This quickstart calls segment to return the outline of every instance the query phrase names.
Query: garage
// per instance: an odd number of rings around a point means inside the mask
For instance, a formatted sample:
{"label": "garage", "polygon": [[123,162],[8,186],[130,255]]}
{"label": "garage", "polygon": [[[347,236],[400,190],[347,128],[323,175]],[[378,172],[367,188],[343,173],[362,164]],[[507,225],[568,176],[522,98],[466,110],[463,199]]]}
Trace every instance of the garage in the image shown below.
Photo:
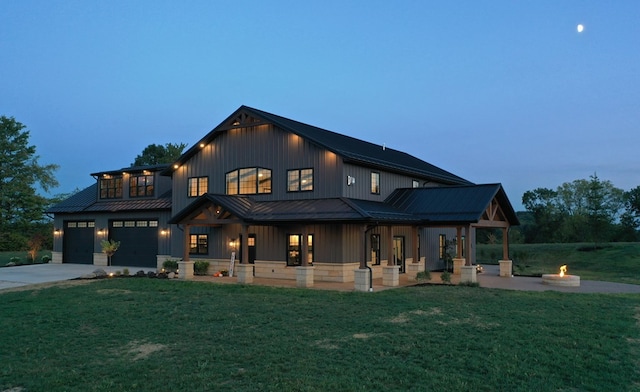
{"label": "garage", "polygon": [[93,264],[95,221],[67,221],[64,223],[63,256],[63,263],[89,264]]}
{"label": "garage", "polygon": [[158,240],[158,219],[137,219],[135,220],[114,220],[110,222],[109,238],[120,242],[120,246],[117,252],[112,256],[111,265],[116,266],[153,268],[157,268]]}

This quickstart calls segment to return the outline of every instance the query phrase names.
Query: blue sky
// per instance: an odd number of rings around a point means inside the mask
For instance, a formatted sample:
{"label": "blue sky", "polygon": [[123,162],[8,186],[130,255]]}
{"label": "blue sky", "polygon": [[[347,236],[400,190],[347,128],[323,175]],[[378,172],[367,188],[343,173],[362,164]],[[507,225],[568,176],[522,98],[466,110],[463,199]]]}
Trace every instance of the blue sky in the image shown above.
{"label": "blue sky", "polygon": [[[520,210],[522,193],[540,187],[550,188],[595,174],[625,191],[640,185],[640,49],[640,2],[635,0],[601,1],[331,1],[56,1],[0,0],[0,115],[12,116],[27,126],[41,162],[61,165],[56,175],[61,185],[51,193],[66,193],[94,182],[88,173],[127,167],[148,144],[181,143],[192,145],[242,104],[407,152],[476,183],[502,182],[515,208]],[[575,30],[579,22],[586,27],[581,34]]]}

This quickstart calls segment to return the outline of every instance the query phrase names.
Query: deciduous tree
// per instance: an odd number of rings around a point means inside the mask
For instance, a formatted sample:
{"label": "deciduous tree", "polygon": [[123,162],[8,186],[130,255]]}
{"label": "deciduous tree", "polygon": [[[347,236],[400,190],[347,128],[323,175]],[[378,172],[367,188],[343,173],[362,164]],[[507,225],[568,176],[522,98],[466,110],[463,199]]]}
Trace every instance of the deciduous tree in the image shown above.
{"label": "deciduous tree", "polygon": [[186,148],[187,144],[183,143],[175,144],[171,143],[167,143],[164,145],[160,145],[152,144],[146,147],[141,154],[137,156],[131,166],[141,166],[163,164],[168,164],[174,162],[181,156],[184,149]]}

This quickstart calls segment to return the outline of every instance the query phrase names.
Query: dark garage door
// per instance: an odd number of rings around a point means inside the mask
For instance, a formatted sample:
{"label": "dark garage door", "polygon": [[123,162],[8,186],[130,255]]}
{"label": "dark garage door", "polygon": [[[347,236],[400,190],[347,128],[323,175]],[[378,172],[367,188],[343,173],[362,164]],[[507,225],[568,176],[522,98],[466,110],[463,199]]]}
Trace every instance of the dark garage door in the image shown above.
{"label": "dark garage door", "polygon": [[68,221],[64,223],[63,252],[63,263],[93,264],[94,242],[95,222],[91,221]]}
{"label": "dark garage door", "polygon": [[156,268],[157,264],[158,240],[158,220],[119,220],[110,222],[109,238],[120,242],[120,246],[116,253],[112,256],[111,265],[118,266]]}

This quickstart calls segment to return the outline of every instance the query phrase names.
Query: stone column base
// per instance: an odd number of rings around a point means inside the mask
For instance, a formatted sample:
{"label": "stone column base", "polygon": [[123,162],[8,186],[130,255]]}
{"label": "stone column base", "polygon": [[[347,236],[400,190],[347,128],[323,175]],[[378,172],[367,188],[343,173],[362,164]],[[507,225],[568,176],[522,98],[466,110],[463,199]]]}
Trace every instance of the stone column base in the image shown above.
{"label": "stone column base", "polygon": [[406,272],[409,281],[416,281],[416,277],[419,272],[424,271],[424,265],[421,263],[407,263],[406,266]]}
{"label": "stone column base", "polygon": [[236,274],[237,278],[237,282],[243,284],[249,284],[253,283],[254,277],[254,264],[236,264],[234,270],[235,275]]}
{"label": "stone column base", "polygon": [[192,280],[194,276],[194,262],[190,261],[178,261],[178,277],[179,279],[188,280]]}
{"label": "stone column base", "polygon": [[399,274],[400,266],[383,266],[383,286],[390,286],[392,287],[399,286]]}
{"label": "stone column base", "polygon": [[512,260],[500,260],[499,263],[499,267],[500,265],[499,272],[500,270],[499,276],[504,277],[512,277]]}
{"label": "stone column base", "polygon": [[356,269],[354,272],[354,277],[355,291],[368,292],[370,288],[370,269]]}
{"label": "stone column base", "polygon": [[109,264],[108,256],[106,254],[102,253],[94,253],[93,256],[93,264],[97,266],[108,266]]}
{"label": "stone column base", "polygon": [[476,283],[477,281],[477,277],[476,266],[466,266],[466,265],[461,267],[461,275],[460,282],[463,283]]}
{"label": "stone column base", "polygon": [[315,267],[311,266],[300,266],[296,268],[296,285],[300,288],[304,288],[313,287],[314,281],[314,271]]}
{"label": "stone column base", "polygon": [[51,263],[58,264],[62,264],[63,262],[63,256],[62,252],[52,252],[52,256]]}
{"label": "stone column base", "polygon": [[466,261],[466,259],[464,258],[454,258],[453,261],[453,274],[456,275],[460,275],[461,273],[461,267],[465,265]]}

